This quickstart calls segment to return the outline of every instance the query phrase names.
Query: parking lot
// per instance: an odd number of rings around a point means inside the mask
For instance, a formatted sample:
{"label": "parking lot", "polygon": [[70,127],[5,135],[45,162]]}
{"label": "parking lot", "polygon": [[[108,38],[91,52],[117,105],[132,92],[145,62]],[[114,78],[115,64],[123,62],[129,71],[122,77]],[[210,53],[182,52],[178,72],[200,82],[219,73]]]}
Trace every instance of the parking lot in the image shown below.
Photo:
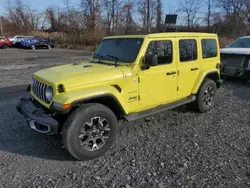
{"label": "parking lot", "polygon": [[29,83],[33,72],[55,65],[81,61],[88,58],[91,53],[78,50],[68,50],[58,49],[33,51],[29,50],[9,49],[0,51],[0,73],[1,77],[0,86],[0,187],[105,187],[137,187],[157,187],[161,188],[168,187],[250,187],[250,84],[242,81],[224,80],[224,86],[219,90],[217,103],[214,109],[207,113],[201,114],[191,111],[184,107],[158,114],[152,117],[128,123],[119,123],[119,136],[115,144],[103,157],[90,161],[75,161],[62,146],[58,138],[45,136],[35,133],[27,127],[22,116],[16,112],[15,105],[20,98],[28,94],[24,90],[14,89]]}
{"label": "parking lot", "polygon": [[4,50],[0,49],[0,74],[1,78],[0,85],[1,88],[6,87],[22,85],[27,85],[30,81],[32,73],[42,69],[57,65],[81,61],[87,58],[91,55],[91,52],[84,51],[80,50],[71,50],[55,48],[51,50],[44,49],[34,50],[36,51],[31,50],[17,49],[10,49]]}

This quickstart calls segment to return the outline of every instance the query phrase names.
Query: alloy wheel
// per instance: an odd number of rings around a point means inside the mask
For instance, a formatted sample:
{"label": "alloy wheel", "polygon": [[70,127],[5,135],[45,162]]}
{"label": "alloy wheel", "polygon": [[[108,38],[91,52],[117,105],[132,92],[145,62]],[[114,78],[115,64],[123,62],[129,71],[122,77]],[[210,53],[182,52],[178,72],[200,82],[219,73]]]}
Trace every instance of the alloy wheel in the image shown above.
{"label": "alloy wheel", "polygon": [[212,105],[213,103],[215,92],[212,86],[209,86],[205,89],[202,100],[204,105],[204,106],[208,107]]}
{"label": "alloy wheel", "polygon": [[85,150],[89,151],[93,151],[98,150],[104,146],[108,139],[109,138],[111,129],[110,130],[110,125],[107,119],[106,118],[98,117],[93,117],[87,122],[83,125],[78,136],[79,136],[79,140],[81,145]]}

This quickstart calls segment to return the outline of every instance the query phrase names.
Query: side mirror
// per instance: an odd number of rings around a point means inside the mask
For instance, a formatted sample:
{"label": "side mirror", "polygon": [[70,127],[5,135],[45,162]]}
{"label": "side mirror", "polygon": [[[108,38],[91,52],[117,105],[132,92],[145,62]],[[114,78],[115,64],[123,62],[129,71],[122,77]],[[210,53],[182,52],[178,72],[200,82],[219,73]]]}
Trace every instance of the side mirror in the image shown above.
{"label": "side mirror", "polygon": [[145,55],[144,62],[145,65],[150,67],[153,66],[157,66],[158,64],[158,56],[156,55]]}

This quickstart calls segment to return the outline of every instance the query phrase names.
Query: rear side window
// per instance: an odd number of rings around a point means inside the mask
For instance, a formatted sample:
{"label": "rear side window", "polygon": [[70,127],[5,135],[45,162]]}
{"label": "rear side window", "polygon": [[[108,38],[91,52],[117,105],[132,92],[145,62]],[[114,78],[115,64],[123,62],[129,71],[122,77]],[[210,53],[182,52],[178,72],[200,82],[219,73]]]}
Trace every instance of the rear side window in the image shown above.
{"label": "rear side window", "polygon": [[216,57],[218,52],[217,51],[217,43],[215,39],[203,39],[201,40],[202,46],[202,51],[203,59]]}
{"label": "rear side window", "polygon": [[193,61],[197,59],[197,44],[196,40],[192,39],[186,39],[184,40],[180,40],[179,43],[180,60],[182,62],[186,62]]}
{"label": "rear side window", "polygon": [[165,41],[153,41],[149,44],[147,52],[147,55],[157,55],[158,57],[158,65],[169,64],[173,63],[172,62],[173,55],[172,50],[172,41],[168,40],[163,40]]}

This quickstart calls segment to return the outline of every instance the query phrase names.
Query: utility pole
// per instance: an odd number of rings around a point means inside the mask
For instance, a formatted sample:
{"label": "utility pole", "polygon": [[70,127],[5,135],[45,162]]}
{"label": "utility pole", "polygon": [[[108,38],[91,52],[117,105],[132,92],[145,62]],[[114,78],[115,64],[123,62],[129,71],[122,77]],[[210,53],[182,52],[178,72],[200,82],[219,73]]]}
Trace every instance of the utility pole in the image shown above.
{"label": "utility pole", "polygon": [[207,17],[208,21],[207,19],[208,23],[207,21],[208,25],[208,33],[210,30],[210,24],[211,10],[211,0],[208,0],[208,19]]}
{"label": "utility pole", "polygon": [[150,33],[151,27],[151,12],[150,8],[151,10],[150,4],[150,0],[148,0],[147,10],[148,8],[147,15],[147,32]]}
{"label": "utility pole", "polygon": [[1,33],[2,37],[3,35],[3,29],[2,20],[2,16],[0,16],[0,21]]}

